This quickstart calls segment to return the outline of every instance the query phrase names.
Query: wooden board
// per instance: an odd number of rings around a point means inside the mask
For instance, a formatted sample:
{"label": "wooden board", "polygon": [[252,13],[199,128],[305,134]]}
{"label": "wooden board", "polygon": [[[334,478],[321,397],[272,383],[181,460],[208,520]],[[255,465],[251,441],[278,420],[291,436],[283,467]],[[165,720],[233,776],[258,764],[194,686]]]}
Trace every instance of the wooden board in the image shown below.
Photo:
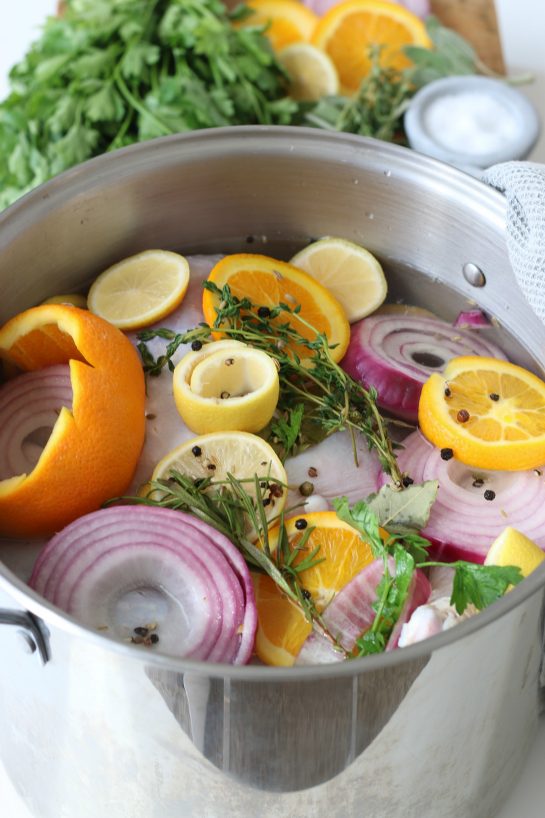
{"label": "wooden board", "polygon": [[457,31],[463,36],[474,46],[482,61],[490,68],[499,73],[504,73],[505,69],[495,7],[494,0],[431,0],[433,13],[440,19],[443,24]]}

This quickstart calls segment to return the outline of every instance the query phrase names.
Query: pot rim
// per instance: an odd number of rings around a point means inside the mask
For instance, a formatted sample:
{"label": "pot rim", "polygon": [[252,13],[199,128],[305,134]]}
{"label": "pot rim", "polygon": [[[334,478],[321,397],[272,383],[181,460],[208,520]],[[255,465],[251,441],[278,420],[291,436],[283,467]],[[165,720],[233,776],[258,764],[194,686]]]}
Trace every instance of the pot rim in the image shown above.
{"label": "pot rim", "polygon": [[[85,193],[94,182],[99,183],[104,176],[110,179],[125,167],[138,164],[157,151],[165,162],[172,152],[173,158],[181,149],[204,150],[211,144],[219,143],[219,147],[233,139],[244,148],[247,139],[250,152],[260,152],[272,144],[284,146],[289,155],[307,151],[309,144],[315,147],[333,142],[339,151],[339,163],[341,149],[371,152],[383,160],[387,170],[395,166],[418,168],[419,177],[425,176],[463,190],[474,202],[477,197],[502,228],[505,209],[504,197],[480,181],[451,166],[403,147],[360,136],[292,126],[239,126],[196,131],[159,138],[127,147],[89,160],[63,173],[28,193],[0,214],[0,241],[5,230],[8,242],[12,232],[16,234],[19,217],[36,218],[42,210],[50,211],[80,193]],[[97,647],[116,652],[119,656],[143,662],[148,666],[201,675],[252,682],[292,681],[297,682],[358,675],[392,667],[401,663],[429,657],[434,651],[459,641],[512,611],[525,600],[545,588],[545,562],[518,586],[484,611],[451,629],[414,645],[395,651],[329,665],[295,667],[237,666],[188,660],[148,651],[144,654],[137,646],[127,644],[82,625],[37,594],[0,561],[0,589],[5,591],[19,604],[49,625],[56,627],[70,635],[82,637]]]}

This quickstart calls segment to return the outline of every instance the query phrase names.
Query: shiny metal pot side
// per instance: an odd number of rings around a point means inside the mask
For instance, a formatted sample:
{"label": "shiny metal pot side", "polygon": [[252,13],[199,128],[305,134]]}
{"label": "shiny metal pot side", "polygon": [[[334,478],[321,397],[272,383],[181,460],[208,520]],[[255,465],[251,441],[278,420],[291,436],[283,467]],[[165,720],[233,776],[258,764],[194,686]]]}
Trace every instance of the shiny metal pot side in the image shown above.
{"label": "shiny metal pot side", "polygon": [[[385,655],[322,668],[237,668],[182,661],[127,645],[82,627],[30,591],[22,580],[28,572],[21,548],[0,544],[0,757],[19,793],[37,818],[336,818],[486,818],[493,815],[521,765],[535,729],[543,690],[542,666],[545,566],[482,615],[422,644]],[[149,247],[195,252],[246,250],[286,256],[314,236],[340,235],[365,245],[384,261],[393,295],[415,301],[450,318],[471,298],[498,317],[510,337],[501,341],[515,361],[540,370],[545,342],[545,330],[519,293],[505,251],[503,198],[472,178],[407,150],[357,137],[286,128],[232,128],[157,140],[93,160],[40,187],[0,216],[0,321],[54,293],[80,289],[114,260]]]}

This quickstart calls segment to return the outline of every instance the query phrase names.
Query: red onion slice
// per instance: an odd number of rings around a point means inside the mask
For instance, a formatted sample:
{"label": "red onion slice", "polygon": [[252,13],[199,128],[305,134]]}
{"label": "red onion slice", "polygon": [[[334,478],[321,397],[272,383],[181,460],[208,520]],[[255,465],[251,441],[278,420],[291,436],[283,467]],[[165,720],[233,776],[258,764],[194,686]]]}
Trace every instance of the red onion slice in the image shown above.
{"label": "red onion slice", "polygon": [[[375,617],[375,612],[372,607],[377,597],[376,589],[384,574],[384,564],[382,560],[375,560],[356,575],[335,597],[325,610],[323,614],[323,620],[329,632],[333,635],[346,651],[350,651],[354,648],[356,641],[372,624]],[[389,562],[389,569],[392,574],[395,570],[395,561],[390,557]]]}
{"label": "red onion slice", "polygon": [[[454,459],[442,460],[440,450],[427,441],[418,431],[405,438],[404,448],[398,455],[399,467],[417,483],[436,479],[439,483],[437,498],[432,508],[428,523],[422,533],[434,546],[430,552],[434,558],[449,561],[460,559],[483,563],[491,543],[509,525],[518,529],[545,550],[545,479],[541,469],[520,472],[506,471],[480,471],[464,465]],[[494,492],[494,498],[488,501],[483,494],[488,490]],[[387,482],[388,478],[384,476],[382,481]]]}
{"label": "red onion slice", "polygon": [[[302,495],[298,488],[304,483],[311,483],[314,488],[314,495],[323,498],[330,503],[332,499],[341,496],[347,496],[350,504],[377,491],[380,482],[381,466],[375,451],[370,451],[362,435],[356,436],[356,448],[359,464],[355,465],[351,435],[347,432],[337,432],[292,458],[288,459],[285,464],[290,490],[286,504],[288,508],[304,503],[308,498]],[[308,510],[301,507],[299,511]]]}
{"label": "red onion slice", "polygon": [[243,663],[250,660],[257,622],[257,613],[249,571],[240,553],[227,538],[200,520],[178,511],[146,506],[117,506],[89,514],[77,520],[51,539],[38,558],[29,585],[56,605],[92,627],[103,627],[120,638],[130,638],[132,628],[145,625],[142,619],[160,621],[161,648],[176,655],[211,661]]}
{"label": "red onion slice", "polygon": [[19,375],[0,387],[0,479],[6,479],[31,472],[37,463],[62,408],[72,406],[72,390],[69,365],[53,366]]}
{"label": "red onion slice", "polygon": [[[373,605],[377,598],[377,588],[384,574],[384,562],[380,559],[374,561],[357,574],[335,597],[323,612],[323,621],[328,630],[344,649],[350,653],[356,645],[356,641],[371,627],[376,615]],[[402,628],[417,607],[427,602],[431,593],[431,585],[422,571],[416,570],[412,578],[407,599],[386,646],[386,651],[391,651],[397,647]],[[305,641],[295,664],[322,664],[337,661],[342,659],[325,637],[313,633]],[[395,560],[389,556],[389,572],[395,574]]]}
{"label": "red onion slice", "polygon": [[350,344],[341,366],[355,379],[377,390],[379,406],[397,416],[416,423],[418,412],[418,404],[422,385],[433,372],[442,371],[451,358],[462,355],[478,355],[505,359],[503,352],[493,343],[484,339],[473,330],[454,329],[450,324],[441,320],[417,315],[384,314],[368,317],[352,325]]}
{"label": "red onion slice", "polygon": [[453,323],[453,327],[464,329],[479,329],[490,328],[492,325],[488,317],[479,309],[461,311]]}

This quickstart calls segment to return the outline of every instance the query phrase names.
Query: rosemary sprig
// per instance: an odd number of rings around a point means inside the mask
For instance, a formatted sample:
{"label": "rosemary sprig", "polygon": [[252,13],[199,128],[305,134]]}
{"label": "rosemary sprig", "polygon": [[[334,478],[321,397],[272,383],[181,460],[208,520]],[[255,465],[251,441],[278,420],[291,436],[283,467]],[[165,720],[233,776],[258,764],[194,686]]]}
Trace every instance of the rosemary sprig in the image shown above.
{"label": "rosemary sprig", "polygon": [[[226,285],[221,290],[209,281],[203,285],[218,297],[217,317],[212,328],[205,323],[185,333],[177,334],[167,329],[140,332],[138,346],[147,373],[157,376],[166,365],[173,370],[172,357],[181,345],[195,341],[205,343],[211,340],[212,332],[219,329],[228,337],[240,340],[265,352],[275,359],[279,371],[280,391],[277,413],[287,426],[274,421],[268,432],[268,440],[286,456],[336,431],[346,429],[354,434],[363,433],[369,446],[377,451],[381,464],[398,488],[402,488],[403,478],[394,453],[394,447],[376,403],[376,391],[365,387],[351,378],[333,359],[327,338],[300,315],[300,305],[291,307],[284,303],[270,309],[256,305],[246,298],[238,299]],[[147,342],[155,337],[170,341],[164,354],[155,359],[147,349]]]}
{"label": "rosemary sprig", "polygon": [[[301,574],[320,563],[319,547],[310,550],[308,543],[313,527],[307,527],[298,543],[294,547],[290,542],[284,523],[283,513],[267,520],[264,502],[266,494],[272,485],[286,488],[282,482],[272,476],[264,479],[255,475],[251,478],[237,479],[230,473],[224,481],[208,478],[195,480],[176,470],[172,470],[168,479],[150,482],[150,492],[145,497],[123,497],[124,502],[164,507],[191,513],[210,525],[230,539],[240,551],[251,568],[267,574],[291,603],[300,610],[316,631],[327,638],[339,651],[344,652],[325,625],[311,597],[302,584]],[[279,538],[275,549],[271,548],[269,528],[276,523],[279,527]]]}

